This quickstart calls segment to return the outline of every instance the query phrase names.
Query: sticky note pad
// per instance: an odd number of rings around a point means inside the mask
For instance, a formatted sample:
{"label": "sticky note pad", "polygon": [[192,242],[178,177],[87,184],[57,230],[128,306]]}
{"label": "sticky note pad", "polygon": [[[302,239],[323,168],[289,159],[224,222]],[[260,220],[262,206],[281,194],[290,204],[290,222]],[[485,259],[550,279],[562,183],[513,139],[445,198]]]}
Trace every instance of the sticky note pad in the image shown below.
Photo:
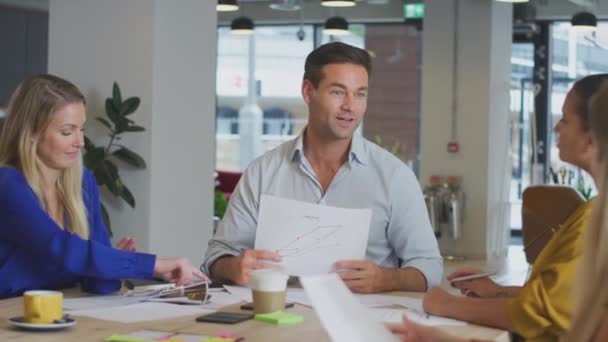
{"label": "sticky note pad", "polygon": [[203,339],[202,342],[232,342],[237,341],[233,338],[229,338],[215,337],[210,337]]}
{"label": "sticky note pad", "polygon": [[105,339],[104,341],[107,342],[149,342],[153,341],[153,340],[145,338],[131,336],[127,335],[113,334]]}
{"label": "sticky note pad", "polygon": [[286,313],[282,311],[277,311],[272,313],[262,314],[256,314],[254,319],[258,321],[274,324],[280,325],[297,324],[304,322],[304,317],[301,315]]}

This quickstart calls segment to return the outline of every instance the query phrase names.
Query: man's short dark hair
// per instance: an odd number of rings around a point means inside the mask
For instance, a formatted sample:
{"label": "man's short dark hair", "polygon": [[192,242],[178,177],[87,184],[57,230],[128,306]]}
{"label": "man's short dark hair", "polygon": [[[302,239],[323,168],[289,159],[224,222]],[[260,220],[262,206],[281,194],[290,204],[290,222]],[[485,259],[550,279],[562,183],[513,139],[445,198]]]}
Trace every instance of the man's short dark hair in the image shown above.
{"label": "man's short dark hair", "polygon": [[304,79],[309,80],[316,89],[324,76],[321,69],[326,65],[331,64],[341,64],[348,63],[362,66],[366,69],[369,78],[371,74],[371,61],[370,56],[367,51],[341,42],[334,42],[322,45],[311,52],[306,59],[305,66]]}

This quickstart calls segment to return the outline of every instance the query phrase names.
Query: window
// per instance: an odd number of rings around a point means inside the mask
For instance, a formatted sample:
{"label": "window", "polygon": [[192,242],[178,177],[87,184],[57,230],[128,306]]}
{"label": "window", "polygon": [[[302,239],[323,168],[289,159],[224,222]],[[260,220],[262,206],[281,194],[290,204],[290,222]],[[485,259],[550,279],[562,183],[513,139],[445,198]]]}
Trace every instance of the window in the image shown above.
{"label": "window", "polygon": [[[328,36],[322,34],[322,26],[306,25],[288,25],[256,26],[255,39],[255,77],[258,82],[258,95],[257,104],[260,108],[261,118],[258,156],[299,134],[306,125],[309,110],[301,97],[301,85],[306,56],[314,49],[315,43],[322,44],[332,41],[341,41],[367,50],[372,54],[373,75],[367,112],[360,131],[368,139],[372,141],[379,137],[383,145],[405,161],[414,164],[418,154],[420,42],[422,34],[414,28],[398,24],[350,25],[351,36]],[[231,35],[229,28],[221,27],[218,31],[216,139],[216,169],[240,171],[257,156],[242,156],[240,149],[243,130],[239,121],[241,109],[247,97],[248,81],[248,58],[249,36]],[[304,40],[298,40],[297,33],[301,28],[304,32]]]}
{"label": "window", "polygon": [[521,218],[521,200],[523,190],[530,184],[531,174],[531,163],[532,153],[530,143],[532,139],[530,121],[534,114],[534,93],[532,83],[534,60],[533,56],[534,48],[533,43],[514,43],[512,47],[510,95],[510,116],[509,120],[510,134],[510,153],[513,161],[510,194],[510,225],[512,230],[521,230],[522,225]]}
{"label": "window", "polygon": [[[299,133],[306,124],[307,118],[307,110],[300,94],[300,89],[305,58],[313,48],[313,25],[303,26],[304,40],[297,39],[297,32],[301,26],[292,26],[278,26],[256,27],[255,38],[255,76],[258,81],[258,98],[257,103],[262,111],[262,131],[259,155],[292,138]],[[224,170],[241,170],[239,112],[247,98],[248,84],[248,63],[249,36],[232,35],[229,28],[218,28],[217,89],[217,103],[216,168]]]}
{"label": "window", "polygon": [[[572,86],[575,80],[588,75],[608,72],[608,23],[602,22],[598,23],[598,29],[594,34],[586,33],[580,33],[572,29],[569,22],[557,22],[552,25],[552,79],[549,120],[552,128],[559,121],[562,115],[562,108],[567,92]],[[550,140],[550,166],[556,176],[552,176],[548,181],[553,183],[557,177],[558,183],[567,185],[580,189],[581,184],[587,189],[591,189],[591,195],[596,193],[593,181],[590,176],[578,168],[559,159],[559,151],[557,147],[557,134],[551,129]]]}

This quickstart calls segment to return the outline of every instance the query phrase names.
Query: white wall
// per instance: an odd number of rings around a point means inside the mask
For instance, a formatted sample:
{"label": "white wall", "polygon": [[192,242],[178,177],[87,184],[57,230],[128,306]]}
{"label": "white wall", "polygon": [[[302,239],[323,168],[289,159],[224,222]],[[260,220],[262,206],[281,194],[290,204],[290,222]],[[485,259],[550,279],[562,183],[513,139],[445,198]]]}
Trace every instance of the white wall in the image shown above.
{"label": "white wall", "polygon": [[213,199],[213,175],[215,160],[215,130],[216,20],[215,2],[195,0],[168,1],[156,0],[155,25],[154,66],[152,72],[154,76],[154,113],[152,125],[151,158],[152,171],[151,178],[151,249],[163,255],[188,255],[201,261],[212,233]]}
{"label": "white wall", "polygon": [[[125,135],[124,145],[139,153],[148,163],[151,155],[150,146],[152,115],[153,76],[151,72],[153,65],[153,59],[145,56],[153,56],[153,38],[148,32],[153,28],[154,8],[147,5],[148,0],[138,0],[125,2],[115,1],[78,1],[54,0],[50,2],[49,17],[49,72],[73,81],[80,87],[87,99],[87,135],[93,138],[96,143],[104,146],[107,142],[106,133],[94,119],[97,116],[104,116],[104,98],[111,96],[113,82],[117,81],[125,96],[139,96],[142,101],[138,111],[132,115],[133,120],[147,128],[146,132]],[[151,169],[140,171],[131,171],[123,168],[121,172],[124,182],[134,194],[137,205],[135,211],[120,201],[107,201],[112,197],[104,195],[104,203],[111,204],[110,209],[115,236],[119,238],[126,235],[135,236],[141,249],[149,249],[149,237],[148,230],[150,218],[150,177]]]}
{"label": "white wall", "polygon": [[[498,217],[496,207],[503,207],[508,198],[508,192],[502,193],[503,189],[497,183],[503,184],[504,171],[497,166],[505,164],[507,140],[508,84],[510,77],[511,17],[511,5],[483,0],[460,0],[458,46],[457,87],[456,93],[452,92],[454,43],[455,0],[428,0],[426,4],[426,15],[423,39],[423,52],[420,150],[421,169],[420,180],[425,185],[431,175],[451,175],[461,177],[466,197],[465,221],[459,241],[453,241],[444,233],[440,241],[440,248],[444,254],[472,257],[483,257],[493,254],[506,252],[506,242],[502,241],[508,228],[503,217]],[[453,154],[447,153],[447,145],[451,138],[452,95],[457,97],[457,139],[460,144],[460,153]]]}
{"label": "white wall", "polygon": [[[146,128],[146,132],[127,134],[122,143],[140,154],[148,163],[147,170],[120,170],[124,183],[132,190],[138,205],[134,211],[119,200],[113,200],[109,209],[116,240],[127,235],[136,237],[140,249],[168,256],[184,255],[199,263],[212,230],[213,186],[215,86],[216,15],[214,2],[191,0],[162,1],[136,0],[83,0],[79,1],[51,0],[49,10],[49,72],[72,80],[81,88],[88,101],[87,134],[100,144],[107,140],[99,126],[92,118],[103,113],[103,100],[111,94],[112,81],[118,81],[124,95],[141,97],[141,107],[131,118]],[[105,203],[111,203],[106,193],[103,197]]]}

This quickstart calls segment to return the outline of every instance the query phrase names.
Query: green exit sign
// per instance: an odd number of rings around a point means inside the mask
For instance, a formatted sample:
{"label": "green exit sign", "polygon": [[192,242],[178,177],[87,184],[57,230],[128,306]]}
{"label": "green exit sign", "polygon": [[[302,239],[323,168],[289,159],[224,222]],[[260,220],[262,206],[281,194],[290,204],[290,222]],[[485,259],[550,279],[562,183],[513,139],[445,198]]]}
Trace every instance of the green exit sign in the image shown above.
{"label": "green exit sign", "polygon": [[425,7],[424,3],[411,3],[409,4],[404,4],[404,18],[409,19],[420,19],[424,18],[424,11]]}

